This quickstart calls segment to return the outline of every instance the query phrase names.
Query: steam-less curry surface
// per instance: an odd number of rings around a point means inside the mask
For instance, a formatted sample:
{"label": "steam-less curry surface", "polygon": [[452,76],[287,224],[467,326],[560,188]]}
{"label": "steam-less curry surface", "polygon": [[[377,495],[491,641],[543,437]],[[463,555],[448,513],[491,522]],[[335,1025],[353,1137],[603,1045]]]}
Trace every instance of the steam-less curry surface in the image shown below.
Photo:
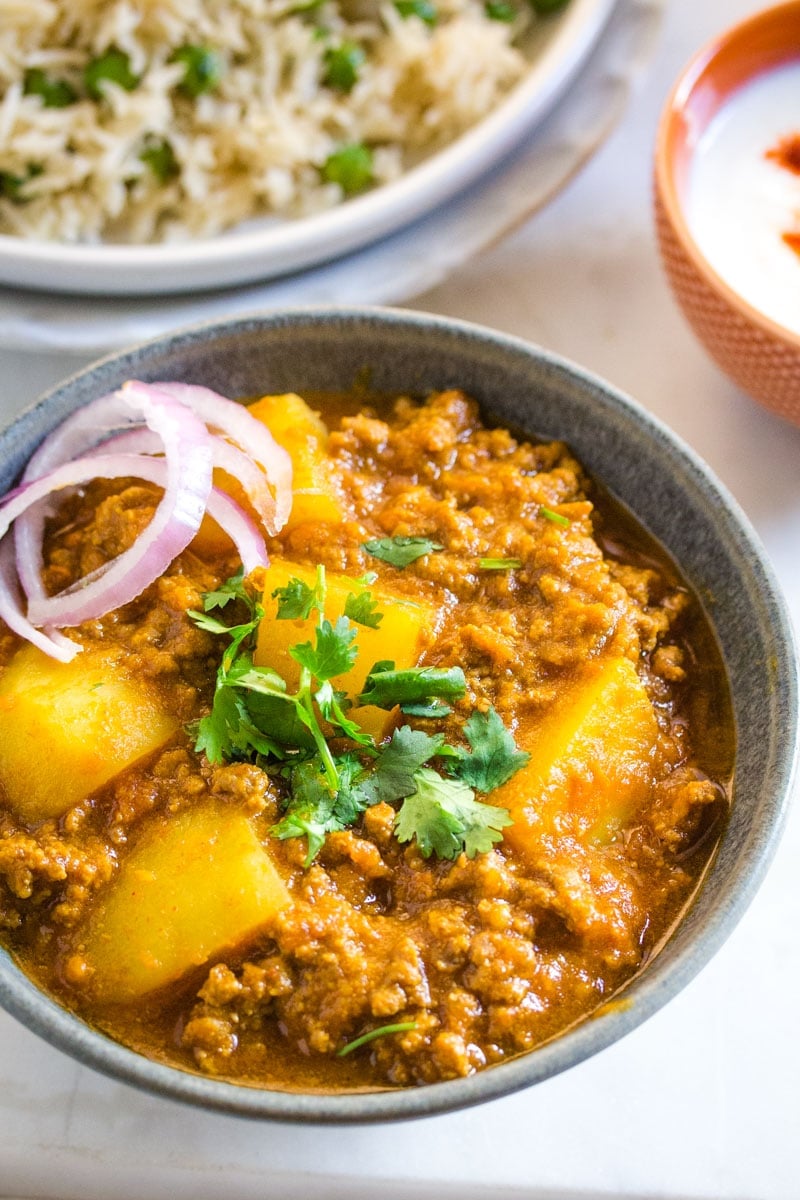
{"label": "steam-less curry surface", "polygon": [[[462,1076],[533,1048],[599,1008],[651,958],[699,884],[724,820],[733,741],[724,674],[699,605],[646,534],[586,476],[563,443],[533,444],[481,424],[475,404],[455,390],[418,402],[402,399],[359,412],[356,399],[324,401],[333,474],[347,518],[341,525],[301,523],[270,546],[280,557],[357,577],[371,569],[396,594],[432,602],[441,613],[440,629],[423,661],[464,668],[468,693],[443,725],[450,741],[461,742],[465,716],[491,703],[523,746],[548,728],[587,664],[629,659],[646,686],[659,723],[655,748],[645,766],[646,796],[621,825],[602,837],[581,837],[557,818],[522,853],[512,836],[488,853],[441,862],[392,837],[394,809],[378,803],[350,831],[333,833],[309,870],[303,840],[278,841],[269,834],[280,813],[282,784],[251,764],[210,765],[181,728],[208,710],[223,642],[194,626],[185,613],[239,565],[214,536],[202,538],[138,601],[77,631],[86,647],[102,645],[126,676],[152,686],[182,726],[167,745],[55,820],[25,825],[0,801],[0,918],[4,939],[28,975],[90,1022],[143,1053],[181,1067],[247,1083],[293,1089],[352,1089],[419,1084]],[[123,1004],[99,995],[82,952],[93,910],[136,845],[192,808],[211,801],[224,813],[245,815],[291,889],[292,903],[259,935],[204,964],[162,991]],[[150,517],[159,493],[135,481],[94,485],[64,503],[47,536],[47,584],[57,591],[124,549]],[[400,571],[365,554],[364,540],[389,535],[426,535],[445,547]],[[417,1028],[377,1039],[344,1059],[334,1052],[367,1030],[409,1020]],[[481,570],[481,557],[519,558],[519,570]],[[5,631],[0,637],[1,661],[7,665],[20,644]],[[542,518],[542,504],[570,518],[568,527]]]}

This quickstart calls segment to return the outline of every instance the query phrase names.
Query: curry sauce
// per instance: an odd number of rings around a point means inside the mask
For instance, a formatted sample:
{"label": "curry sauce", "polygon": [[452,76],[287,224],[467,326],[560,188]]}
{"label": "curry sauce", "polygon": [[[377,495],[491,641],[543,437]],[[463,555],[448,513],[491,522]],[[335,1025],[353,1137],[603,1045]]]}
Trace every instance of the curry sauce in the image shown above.
{"label": "curry sauce", "polygon": [[[287,804],[286,776],[258,761],[211,762],[196,746],[196,723],[210,708],[223,642],[188,616],[239,567],[231,545],[210,523],[159,581],[128,606],[76,630],[88,661],[101,664],[92,695],[101,698],[106,681],[122,680],[170,717],[155,749],[138,748],[120,770],[58,815],[15,803],[12,781],[0,795],[0,923],[2,938],[25,972],[59,1001],[127,1046],[163,1062],[252,1086],[329,1091],[411,1086],[463,1076],[535,1048],[607,1004],[646,964],[699,887],[726,818],[735,739],[723,663],[701,607],[666,554],[560,443],[533,443],[502,429],[485,428],[473,401],[453,389],[419,400],[312,397],[323,459],[313,457],[308,439],[295,452],[295,515],[269,548],[273,562],[352,581],[373,572],[375,593],[416,617],[419,640],[399,622],[390,651],[430,667],[463,669],[467,690],[443,717],[391,715],[376,735],[386,740],[399,719],[460,746],[469,715],[494,709],[528,760],[485,801],[504,807],[513,821],[489,850],[445,860],[397,837],[397,806],[381,800],[359,814],[351,827],[330,833],[309,865],[306,839],[273,836]],[[124,550],[146,525],[160,496],[157,488],[132,480],[93,483],[65,500],[46,530],[45,583],[57,592]],[[144,936],[142,909],[129,914],[124,898],[159,879],[162,903],[193,944],[191,960],[181,958],[184,934],[171,929],[145,984],[128,967],[126,946]],[[425,537],[438,547],[401,569],[371,556],[363,546],[372,539]],[[18,638],[0,631],[0,737],[10,744],[14,723],[2,725],[3,685],[25,662]],[[56,772],[61,751],[56,728],[38,750]],[[405,1026],[341,1056],[354,1038],[396,1024]],[[241,936],[223,945],[233,909]]]}

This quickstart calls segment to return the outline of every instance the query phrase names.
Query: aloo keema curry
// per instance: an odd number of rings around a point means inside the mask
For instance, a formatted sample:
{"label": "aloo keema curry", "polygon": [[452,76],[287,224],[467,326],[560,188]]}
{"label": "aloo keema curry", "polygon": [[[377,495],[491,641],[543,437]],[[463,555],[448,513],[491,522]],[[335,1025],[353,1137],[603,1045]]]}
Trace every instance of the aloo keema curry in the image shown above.
{"label": "aloo keema curry", "polygon": [[[292,511],[267,541],[270,562],[246,573],[225,526],[208,514],[187,548],[139,596],[100,617],[73,622],[64,638],[83,651],[63,662],[0,625],[0,923],[3,941],[29,976],[84,1019],[137,1051],[173,1065],[254,1086],[334,1090],[411,1086],[463,1076],[535,1048],[606,1004],[655,954],[702,880],[726,815],[734,737],[722,664],[699,605],[667,557],[559,442],[539,444],[482,424],[474,402],[454,389],[425,398],[266,396],[249,407],[291,456]],[[153,475],[91,479],[63,494],[44,524],[42,574],[45,596],[68,595],[142,538],[163,493]],[[259,520],[242,481],[214,462],[214,479],[252,520]]]}

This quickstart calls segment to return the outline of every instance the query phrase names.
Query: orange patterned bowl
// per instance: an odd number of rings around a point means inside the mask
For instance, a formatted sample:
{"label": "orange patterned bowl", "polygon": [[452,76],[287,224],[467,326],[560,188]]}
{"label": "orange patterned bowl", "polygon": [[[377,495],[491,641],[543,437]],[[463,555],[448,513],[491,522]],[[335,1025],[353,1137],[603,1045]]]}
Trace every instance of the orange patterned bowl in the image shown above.
{"label": "orange patterned bowl", "polygon": [[[800,61],[800,0],[792,0],[754,15],[723,34],[697,54],[680,77],[664,109],[657,138],[655,164],[655,219],[662,260],[672,289],[691,326],[709,353],[729,376],[753,398],[780,415],[800,425],[800,333],[782,325],[744,297],[712,267],[692,231],[687,213],[690,182],[696,153],[703,153],[703,136],[713,119],[745,86],[774,71]],[[797,304],[800,309],[800,256],[797,262]],[[796,175],[797,207],[800,212],[800,175]]]}

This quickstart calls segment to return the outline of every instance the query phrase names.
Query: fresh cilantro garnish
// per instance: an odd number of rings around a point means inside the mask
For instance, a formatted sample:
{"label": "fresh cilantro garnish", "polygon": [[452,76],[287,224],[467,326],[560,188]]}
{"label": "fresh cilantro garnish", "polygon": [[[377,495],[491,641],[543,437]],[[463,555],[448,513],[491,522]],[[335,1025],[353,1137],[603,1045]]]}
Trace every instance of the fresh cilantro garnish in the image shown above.
{"label": "fresh cilantro garnish", "polygon": [[398,536],[370,540],[363,543],[363,547],[370,555],[399,569],[404,568],[418,559],[435,551],[441,551],[444,546],[425,537],[417,537]]}
{"label": "fresh cilantro garnish", "polygon": [[[445,705],[431,705],[432,700],[460,699],[464,694],[467,687],[463,671],[460,667],[444,668],[424,667],[396,670],[394,662],[383,661],[373,664],[358,701],[389,710],[399,704],[403,712],[416,711],[414,715],[429,715],[429,710],[433,707],[436,715],[445,715],[451,710]],[[424,708],[426,713],[420,713],[419,708]]]}
{"label": "fresh cilantro garnish", "polygon": [[42,174],[44,169],[42,165],[37,163],[29,163],[23,176],[10,172],[0,171],[0,197],[5,197],[16,203],[23,203],[29,198],[24,195],[24,188],[29,182]]}
{"label": "fresh cilantro garnish", "polygon": [[517,558],[495,558],[488,557],[479,559],[479,566],[481,570],[498,571],[504,571],[518,569],[522,567],[522,561]]}
{"label": "fresh cilantro garnish", "polygon": [[322,569],[318,568],[316,581],[313,588],[299,578],[290,578],[286,586],[276,588],[272,593],[272,597],[278,600],[277,619],[308,619],[314,610],[321,612],[324,599],[324,577],[320,573]]}
{"label": "fresh cilantro garnish", "polygon": [[376,1039],[387,1035],[415,1030],[419,1026],[417,1021],[407,1021],[388,1024],[372,1030],[351,1041],[336,1051],[336,1056],[341,1057],[345,1056]]}
{"label": "fresh cilantro garnish", "polygon": [[476,801],[473,790],[461,780],[444,778],[430,768],[422,767],[415,774],[416,791],[404,800],[398,812],[394,832],[400,843],[415,839],[423,857],[428,858],[433,852],[441,859],[456,859],[462,851],[470,858],[487,851],[502,838],[502,830],[513,822],[507,810]]}
{"label": "fresh cilantro garnish", "polygon": [[506,782],[529,761],[531,755],[518,749],[512,735],[494,709],[490,708],[486,713],[474,712],[464,725],[464,733],[472,750],[458,749],[455,756],[448,760],[448,769],[450,773],[478,791],[486,793],[499,787]]}
{"label": "fresh cilantro garnish", "polygon": [[378,607],[378,602],[374,600],[369,591],[363,591],[357,595],[350,593],[346,599],[344,613],[350,619],[366,627],[378,629],[383,618],[383,614],[377,611]]}
{"label": "fresh cilantro garnish", "polygon": [[[228,640],[219,668],[211,711],[190,728],[197,752],[204,752],[211,762],[250,761],[280,775],[289,785],[282,815],[273,832],[277,838],[307,838],[306,866],[311,864],[329,833],[351,827],[365,810],[376,803],[401,804],[395,825],[399,841],[417,840],[422,854],[451,858],[483,852],[499,840],[510,819],[505,810],[476,801],[473,788],[490,792],[528,761],[496,713],[474,714],[463,728],[471,750],[446,745],[443,734],[429,734],[405,725],[395,729],[389,742],[376,748],[373,738],[352,718],[353,702],[391,708],[399,704],[405,711],[432,718],[451,712],[444,700],[463,697],[467,685],[461,668],[422,667],[397,670],[391,661],[374,663],[360,696],[351,698],[332,681],[350,671],[357,658],[356,631],[349,617],[374,628],[381,617],[369,592],[348,595],[346,614],[333,623],[325,617],[326,585],[324,568],[319,567],[313,588],[294,578],[273,593],[279,618],[308,619],[316,609],[315,639],[288,647],[301,669],[297,691],[290,692],[285,679],[273,669],[252,662],[259,628],[265,614],[262,596],[238,574],[203,597],[203,611],[189,614],[198,627]],[[335,754],[325,735],[349,740],[351,748]],[[430,762],[440,757],[450,778],[430,769]],[[226,624],[219,612],[234,604],[234,623]]]}
{"label": "fresh cilantro garnish", "polygon": [[539,509],[539,515],[543,518],[562,527],[566,527],[570,525],[570,519],[567,517],[554,511],[543,505]]}
{"label": "fresh cilantro garnish", "polygon": [[347,672],[352,668],[357,656],[357,648],[353,643],[357,632],[352,626],[347,617],[341,616],[333,626],[328,620],[323,618],[317,628],[315,644],[308,642],[291,646],[289,652],[293,658],[319,680],[325,681]]}

